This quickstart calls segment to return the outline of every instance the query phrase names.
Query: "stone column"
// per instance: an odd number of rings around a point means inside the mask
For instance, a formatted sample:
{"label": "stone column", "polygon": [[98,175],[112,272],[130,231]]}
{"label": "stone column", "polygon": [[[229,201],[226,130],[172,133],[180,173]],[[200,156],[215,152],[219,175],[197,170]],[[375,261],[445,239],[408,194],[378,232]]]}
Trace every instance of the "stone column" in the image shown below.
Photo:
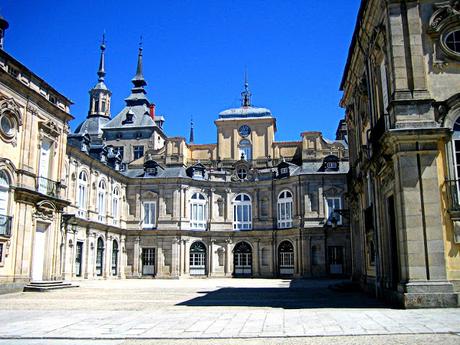
{"label": "stone column", "polygon": [[119,269],[118,276],[121,280],[126,278],[126,267],[127,263],[126,246],[126,236],[121,234],[120,238],[119,257]]}
{"label": "stone column", "polygon": [[140,237],[138,236],[134,239],[133,258],[133,276],[136,277],[140,277],[141,275],[140,269],[141,269],[140,265],[141,257],[140,241]]}
{"label": "stone column", "polygon": [[[457,305],[457,300],[453,290],[452,283],[447,280],[444,238],[442,222],[441,200],[438,176],[438,147],[436,141],[410,142],[401,140],[397,145],[393,160],[395,169],[395,206],[398,236],[398,244],[401,272],[399,291],[403,292],[401,297],[406,307],[435,306],[449,306]],[[418,138],[423,139],[423,133],[421,129]],[[431,130],[427,133],[432,135]]]}
{"label": "stone column", "polygon": [[106,237],[105,246],[104,258],[103,273],[103,277],[106,279],[111,277],[111,265],[112,253],[113,237],[106,234],[105,239]]}
{"label": "stone column", "polygon": [[232,241],[230,238],[226,240],[225,260],[225,276],[230,277],[231,277],[233,272],[232,255]]}
{"label": "stone column", "polygon": [[171,270],[171,276],[174,278],[178,278],[180,275],[180,268],[179,270],[180,264],[180,242],[181,242],[179,238],[175,237],[172,241],[172,245]]}

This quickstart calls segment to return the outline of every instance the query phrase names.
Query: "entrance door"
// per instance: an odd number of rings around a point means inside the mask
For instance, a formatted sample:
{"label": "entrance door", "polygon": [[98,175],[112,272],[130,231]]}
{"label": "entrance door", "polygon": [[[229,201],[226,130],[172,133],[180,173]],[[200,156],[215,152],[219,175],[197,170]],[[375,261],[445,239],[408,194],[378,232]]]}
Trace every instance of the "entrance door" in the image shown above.
{"label": "entrance door", "polygon": [[190,248],[190,275],[206,275],[206,249],[205,245],[201,242],[194,242]]}
{"label": "entrance door", "polygon": [[47,225],[41,223],[37,223],[34,241],[33,249],[32,272],[32,281],[43,281],[43,274],[45,257],[45,253],[46,235]]}
{"label": "entrance door", "polygon": [[244,242],[239,242],[234,249],[234,276],[239,277],[248,277],[252,275],[252,248],[248,243]]}
{"label": "entrance door", "polygon": [[294,273],[294,249],[292,243],[288,241],[283,241],[279,246],[278,250],[279,264],[279,271],[280,275],[285,276],[292,276]]}
{"label": "entrance door", "polygon": [[329,247],[328,248],[328,253],[329,273],[332,274],[343,274],[343,266],[344,248],[341,246],[331,246]]}
{"label": "entrance door", "polygon": [[82,273],[82,268],[83,248],[83,242],[77,242],[76,247],[75,266],[75,274],[77,277],[81,277]]}
{"label": "entrance door", "polygon": [[155,273],[155,248],[142,248],[142,275],[147,276],[153,276]]}

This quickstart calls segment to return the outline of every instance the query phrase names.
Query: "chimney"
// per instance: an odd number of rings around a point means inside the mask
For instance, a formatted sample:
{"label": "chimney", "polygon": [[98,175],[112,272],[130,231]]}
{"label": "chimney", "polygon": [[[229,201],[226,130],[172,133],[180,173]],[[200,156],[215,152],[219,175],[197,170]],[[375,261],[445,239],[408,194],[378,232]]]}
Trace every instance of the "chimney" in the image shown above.
{"label": "chimney", "polygon": [[151,103],[153,104],[150,104],[150,116],[154,122],[155,120],[155,104]]}

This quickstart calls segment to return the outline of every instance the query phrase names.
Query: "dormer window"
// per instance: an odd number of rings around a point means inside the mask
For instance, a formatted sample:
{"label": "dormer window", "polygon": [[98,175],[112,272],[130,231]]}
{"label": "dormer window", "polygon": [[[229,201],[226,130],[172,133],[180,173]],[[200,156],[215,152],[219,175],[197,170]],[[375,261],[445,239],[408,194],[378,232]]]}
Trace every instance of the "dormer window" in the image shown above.
{"label": "dormer window", "polygon": [[289,172],[289,168],[285,167],[284,167],[280,169],[280,173],[283,174],[288,174]]}
{"label": "dormer window", "polygon": [[144,171],[145,175],[143,176],[157,176],[158,174],[158,164],[153,160],[147,160],[144,164]]}
{"label": "dormer window", "polygon": [[188,176],[194,179],[201,179],[201,180],[205,178],[205,174],[206,168],[204,165],[199,162],[198,163],[188,168],[187,168],[186,172]]}
{"label": "dormer window", "polygon": [[331,172],[340,170],[339,169],[339,159],[337,156],[333,155],[328,155],[330,156],[325,157],[323,163],[322,168],[321,166],[321,171]]}
{"label": "dormer window", "polygon": [[126,119],[121,123],[124,124],[131,124],[133,123],[134,113],[132,110],[129,110],[126,114]]}

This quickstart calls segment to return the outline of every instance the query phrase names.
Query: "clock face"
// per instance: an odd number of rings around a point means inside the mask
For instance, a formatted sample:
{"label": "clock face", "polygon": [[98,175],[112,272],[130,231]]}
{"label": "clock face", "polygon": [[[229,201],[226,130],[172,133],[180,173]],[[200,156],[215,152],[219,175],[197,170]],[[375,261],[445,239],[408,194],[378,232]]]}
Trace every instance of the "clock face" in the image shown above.
{"label": "clock face", "polygon": [[242,125],[239,129],[238,131],[239,133],[242,137],[246,137],[250,135],[251,131],[250,127],[247,125]]}

